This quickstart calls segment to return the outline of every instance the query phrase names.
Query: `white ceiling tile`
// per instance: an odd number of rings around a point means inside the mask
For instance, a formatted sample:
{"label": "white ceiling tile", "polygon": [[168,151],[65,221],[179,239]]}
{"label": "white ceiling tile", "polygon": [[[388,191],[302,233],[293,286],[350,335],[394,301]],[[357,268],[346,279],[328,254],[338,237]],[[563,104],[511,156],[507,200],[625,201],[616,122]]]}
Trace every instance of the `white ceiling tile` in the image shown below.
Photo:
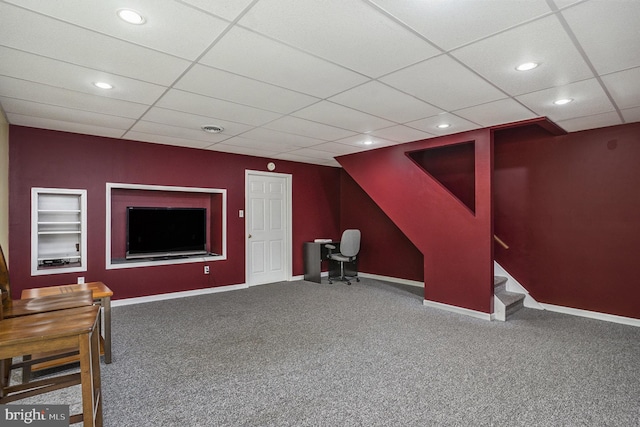
{"label": "white ceiling tile", "polygon": [[[439,115],[408,123],[406,125],[438,136],[439,136],[457,133],[480,128],[480,126],[455,115],[448,113],[444,113]],[[436,127],[441,124],[448,124],[451,126],[443,129]]]}
{"label": "white ceiling tile", "polygon": [[470,121],[486,127],[529,119],[537,117],[537,115],[513,99],[504,99],[485,104],[455,111],[455,114]]}
{"label": "white ceiling tile", "polygon": [[0,97],[0,103],[6,113],[10,113],[47,119],[62,122],[78,123],[88,125],[125,130],[134,124],[136,120],[109,115],[50,105],[28,101]]}
{"label": "white ceiling tile", "polygon": [[[145,104],[152,104],[163,94],[167,87],[149,83],[80,66],[0,46],[0,55],[3,59],[0,63],[0,74],[29,81],[109,98],[117,99]],[[112,85],[114,89],[106,90],[100,89],[94,86],[94,82],[106,82]]]}
{"label": "white ceiling tile", "polygon": [[281,116],[275,113],[225,101],[178,90],[170,90],[158,101],[157,106],[165,108],[223,120],[236,121],[250,125],[259,126],[276,119]]}
{"label": "white ceiling tile", "polygon": [[265,125],[266,128],[297,135],[305,136],[326,141],[330,141],[349,136],[354,135],[354,132],[336,127],[310,121],[290,116],[285,116],[281,118]]}
{"label": "white ceiling tile", "polygon": [[410,95],[406,94],[381,83],[376,81],[371,81],[334,96],[328,100],[357,110],[400,123],[411,121],[441,113],[443,111]]}
{"label": "white ceiling tile", "polygon": [[320,159],[332,159],[334,156],[334,154],[322,150],[318,150],[314,148],[300,148],[289,152],[289,154],[302,156]]}
{"label": "white ceiling tile", "polygon": [[[511,95],[516,95],[535,91],[593,77],[593,74],[554,15],[502,33],[455,51],[452,54],[464,63],[477,71],[490,81]],[[530,71],[516,71],[516,66],[526,62],[538,62],[540,66]]]}
{"label": "white ceiling tile", "polygon": [[633,107],[640,106],[640,67],[607,75],[602,77],[603,82],[611,94],[617,106],[623,109]]}
{"label": "white ceiling tile", "polygon": [[433,133],[426,132],[402,125],[396,125],[371,132],[370,135],[382,138],[399,143],[409,142],[431,138],[435,136]]}
{"label": "white ceiling tile", "polygon": [[180,0],[184,3],[189,4],[215,15],[219,16],[230,21],[234,20],[255,0],[217,0],[213,1],[209,0]]}
{"label": "white ceiling tile", "polygon": [[[75,25],[163,52],[187,59],[194,59],[201,55],[204,51],[229,24],[225,21],[172,0],[137,0],[133,2],[125,0],[95,1],[75,1],[71,7],[61,7],[59,1],[23,0],[7,0],[8,2]],[[117,11],[124,8],[133,8],[145,18],[146,22],[142,25],[134,25],[126,23],[117,16]],[[187,32],[190,37],[183,37]]]}
{"label": "white ceiling tile", "polygon": [[386,140],[386,139],[369,135],[364,134],[362,135],[357,135],[350,137],[344,138],[336,141],[337,143],[350,145],[359,148],[363,151],[386,146],[397,145],[398,143],[394,141]]}
{"label": "white ceiling tile", "polygon": [[410,31],[385,16],[364,2],[337,0],[324,0],[320,2],[307,2],[296,0],[261,0],[240,20],[239,24],[323,58],[374,78],[388,73],[436,55],[440,52]]}
{"label": "white ceiling tile", "polygon": [[273,158],[278,159],[298,162],[314,164],[327,164],[325,165],[333,164],[332,158],[320,159],[322,158],[312,157],[304,155],[295,154],[295,152],[289,152],[287,153],[280,153],[273,156]]}
{"label": "white ceiling tile", "polygon": [[[546,116],[555,122],[584,116],[588,116],[613,111],[614,108],[596,79],[591,79],[559,87],[544,90],[516,97],[519,101],[540,116]],[[554,101],[563,98],[570,98],[575,101],[564,105],[554,105]]]}
{"label": "white ceiling tile", "polygon": [[200,65],[196,65],[179,80],[174,87],[183,90],[254,107],[286,114],[317,102],[319,98],[296,92],[220,70]]}
{"label": "white ceiling tile", "polygon": [[207,149],[214,151],[224,152],[238,154],[255,156],[262,157],[267,157],[271,158],[277,154],[278,152],[260,148],[242,145],[235,143],[242,139],[239,137],[235,137],[228,140],[223,143],[216,144],[209,147]]}
{"label": "white ceiling tile", "polygon": [[621,112],[626,123],[629,123],[636,122],[640,121],[640,107],[635,107],[633,108],[632,108],[621,110]]}
{"label": "white ceiling tile", "polygon": [[525,1],[503,0],[480,1],[476,0],[435,1],[415,0],[371,0],[376,4],[411,27],[444,50],[448,50],[479,39],[551,12],[548,6],[544,0],[529,0]]}
{"label": "white ceiling tile", "polygon": [[226,34],[201,60],[203,64],[279,86],[321,98],[325,98],[367,81],[366,77],[318,58],[246,30],[239,28],[234,28]]}
{"label": "white ceiling tile", "polygon": [[327,101],[320,102],[293,113],[294,116],[305,119],[326,124],[331,124],[340,127],[358,132],[368,132],[395,124],[387,120],[354,110],[350,108]]}
{"label": "white ceiling tile", "polygon": [[211,144],[220,142],[230,138],[230,136],[223,133],[213,134],[205,132],[200,129],[193,129],[145,121],[141,120],[136,123],[130,130],[133,132],[137,132],[158,135],[163,135],[184,140],[202,141]]}
{"label": "white ceiling tile", "polygon": [[14,78],[0,76],[0,96],[37,102],[45,104],[62,106],[74,109],[88,111],[97,112],[109,115],[124,117],[137,118],[144,113],[148,106],[141,104],[135,103],[83,93],[52,86],[21,80]]}
{"label": "white ceiling tile", "polygon": [[[3,45],[28,52],[95,69],[162,85],[169,85],[187,68],[189,62],[178,58],[69,24],[0,2],[0,14],[4,23],[0,27],[0,40]],[[30,28],[23,32],[22,28]]]}
{"label": "white ceiling tile", "polygon": [[556,121],[559,126],[569,132],[574,132],[589,129],[604,127],[614,125],[621,124],[622,122],[616,112],[610,112],[606,113],[575,118],[567,120]]}
{"label": "white ceiling tile", "polygon": [[133,131],[128,131],[123,138],[124,139],[145,142],[176,146],[192,148],[203,149],[210,146],[212,143],[205,141],[200,141],[168,136],[161,134],[148,133]]}
{"label": "white ceiling tile", "polygon": [[325,142],[324,140],[282,132],[277,131],[265,128],[256,128],[242,134],[242,137],[254,140],[284,144],[294,147],[307,147],[319,144]]}
{"label": "white ceiling tile", "polygon": [[235,122],[207,117],[199,115],[156,107],[152,107],[142,118],[144,121],[151,122],[196,130],[204,133],[201,126],[212,125],[220,126],[224,128],[222,134],[228,137],[242,133],[252,129],[252,126]]}
{"label": "white ceiling tile", "polygon": [[120,138],[124,132],[120,129],[103,127],[99,126],[57,120],[46,118],[7,113],[6,115],[9,122],[14,125],[39,128],[67,132],[115,138]]}
{"label": "white ceiling tile", "polygon": [[330,153],[334,155],[342,155],[354,153],[363,151],[369,148],[349,144],[345,144],[337,142],[327,142],[325,143],[314,146],[313,145],[313,149],[323,151]]}
{"label": "white ceiling tile", "polygon": [[640,66],[640,31],[638,31],[638,22],[640,22],[640,1],[626,0],[613,1],[609,0],[591,0],[567,9],[561,12],[565,18],[591,62],[599,73],[604,74],[629,68]]}
{"label": "white ceiling tile", "polygon": [[387,76],[380,80],[407,93],[411,93],[423,100],[443,110],[450,111],[480,104],[506,97],[506,95],[463,66],[447,56],[443,55],[423,62]]}
{"label": "white ceiling tile", "polygon": [[298,149],[300,147],[285,142],[277,141],[258,140],[251,138],[247,138],[243,135],[241,136],[237,136],[224,141],[224,144],[228,145],[232,145],[249,148],[263,150],[273,153],[279,153]]}

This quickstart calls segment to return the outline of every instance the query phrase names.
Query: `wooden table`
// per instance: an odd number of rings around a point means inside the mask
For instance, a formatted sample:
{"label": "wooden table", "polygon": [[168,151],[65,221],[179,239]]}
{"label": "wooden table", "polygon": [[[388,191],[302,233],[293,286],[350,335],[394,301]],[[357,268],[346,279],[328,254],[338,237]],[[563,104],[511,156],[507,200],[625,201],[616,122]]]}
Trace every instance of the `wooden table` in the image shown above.
{"label": "wooden table", "polygon": [[21,298],[24,299],[34,298],[49,295],[61,294],[85,290],[91,290],[95,301],[99,303],[103,307],[104,329],[104,360],[107,364],[111,363],[112,359],[111,330],[111,298],[113,293],[103,282],[91,282],[83,284],[73,284],[38,288],[26,289],[22,291]]}
{"label": "wooden table", "polygon": [[62,351],[71,348],[78,348],[80,357],[80,373],[68,374],[22,384],[10,386],[3,375],[0,375],[0,403],[5,403],[67,387],[81,384],[82,394],[82,414],[76,414],[70,417],[70,423],[84,421],[84,426],[102,426],[102,404],[98,337],[97,326],[100,307],[94,305],[0,320],[0,365],[7,364],[6,359],[37,353]]}

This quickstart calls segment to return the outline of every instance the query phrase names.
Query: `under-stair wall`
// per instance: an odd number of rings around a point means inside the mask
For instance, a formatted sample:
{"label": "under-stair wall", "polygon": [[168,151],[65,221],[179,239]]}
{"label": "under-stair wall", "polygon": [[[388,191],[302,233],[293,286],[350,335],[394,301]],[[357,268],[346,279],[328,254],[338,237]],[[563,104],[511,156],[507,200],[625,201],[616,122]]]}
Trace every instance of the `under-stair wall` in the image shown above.
{"label": "under-stair wall", "polygon": [[[338,157],[337,159],[345,170],[423,254],[424,264],[425,302],[461,308],[489,316],[493,311],[493,243],[492,216],[492,138],[490,129],[474,131]],[[473,204],[471,209],[407,154],[457,144],[473,144],[474,159],[473,164],[474,185]]]}

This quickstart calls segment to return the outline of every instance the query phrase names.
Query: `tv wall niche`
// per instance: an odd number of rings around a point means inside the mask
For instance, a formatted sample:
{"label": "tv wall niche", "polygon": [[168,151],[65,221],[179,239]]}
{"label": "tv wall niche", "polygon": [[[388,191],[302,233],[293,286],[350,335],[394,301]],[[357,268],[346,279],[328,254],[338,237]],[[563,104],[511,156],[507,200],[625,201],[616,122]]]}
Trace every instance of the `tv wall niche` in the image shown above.
{"label": "tv wall niche", "polygon": [[[226,189],[165,186],[137,184],[107,183],[106,192],[106,269],[117,269],[222,260],[226,259]],[[206,254],[194,255],[164,256],[127,259],[127,208],[143,208],[193,208],[206,210]]]}

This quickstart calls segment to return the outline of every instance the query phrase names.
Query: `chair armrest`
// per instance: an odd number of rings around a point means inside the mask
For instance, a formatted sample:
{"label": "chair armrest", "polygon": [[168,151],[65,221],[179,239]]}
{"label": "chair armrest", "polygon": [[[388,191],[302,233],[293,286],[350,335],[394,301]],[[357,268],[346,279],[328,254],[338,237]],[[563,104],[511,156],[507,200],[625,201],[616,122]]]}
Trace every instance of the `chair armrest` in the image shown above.
{"label": "chair armrest", "polygon": [[327,249],[334,250],[336,249],[336,246],[331,244],[325,244],[325,246]]}

